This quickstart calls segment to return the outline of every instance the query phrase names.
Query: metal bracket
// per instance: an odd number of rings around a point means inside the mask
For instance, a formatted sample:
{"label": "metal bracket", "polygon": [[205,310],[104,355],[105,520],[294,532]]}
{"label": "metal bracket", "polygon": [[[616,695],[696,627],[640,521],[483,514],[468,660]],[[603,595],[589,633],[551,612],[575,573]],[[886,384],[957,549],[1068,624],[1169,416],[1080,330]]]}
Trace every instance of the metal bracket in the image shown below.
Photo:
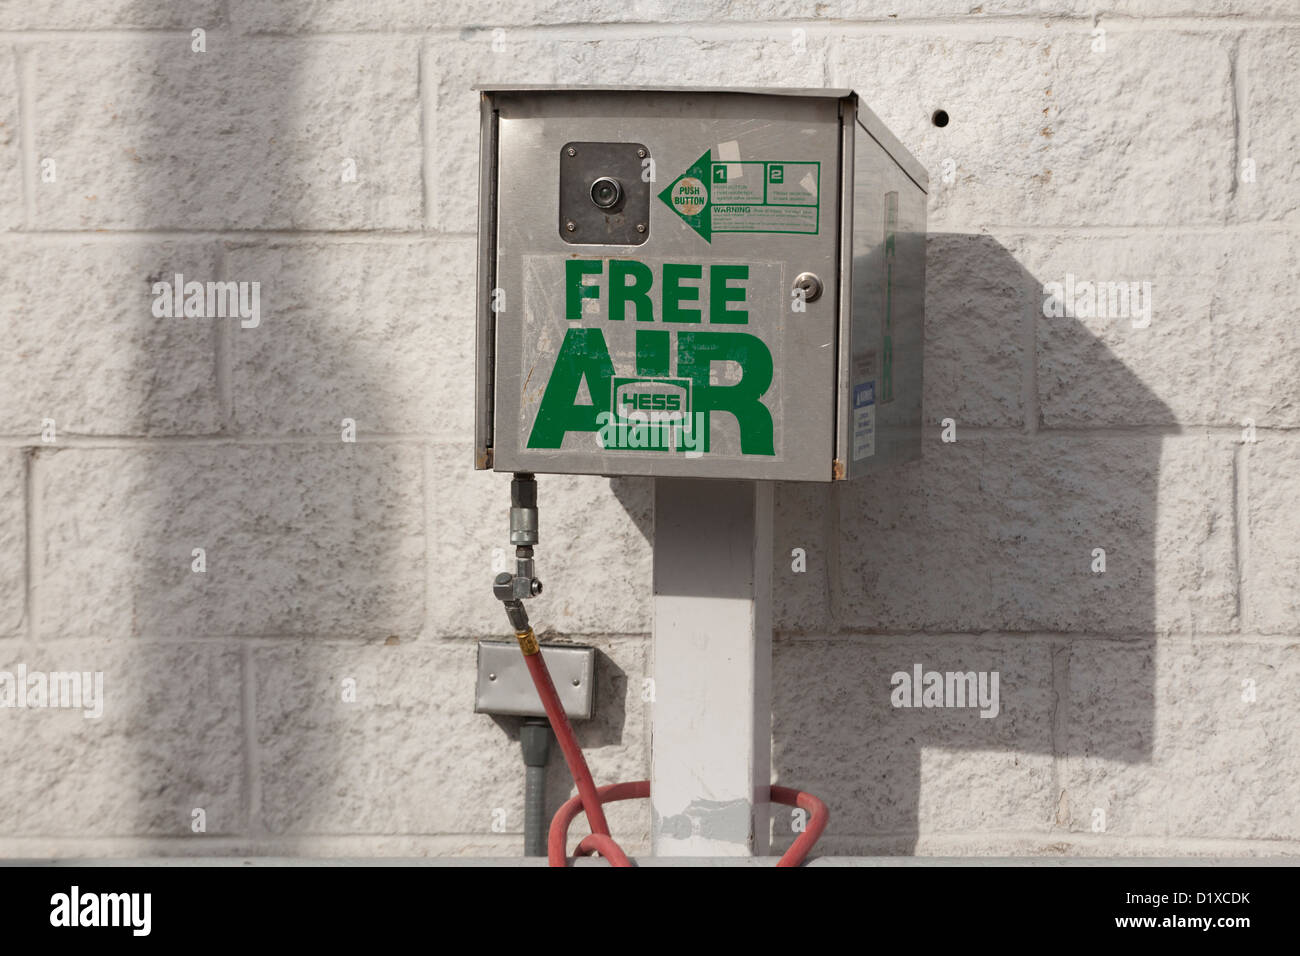
{"label": "metal bracket", "polygon": [[[478,645],[475,713],[544,717],[545,713],[523,656],[516,642],[480,641]],[[594,711],[595,697],[595,648],[589,646],[548,644],[543,646],[547,665],[567,716],[572,719],[590,719]]]}
{"label": "metal bracket", "polygon": [[569,142],[561,149],[559,160],[559,233],[565,242],[577,244],[641,245],[649,237],[650,219],[651,185],[642,178],[643,163],[649,159],[648,148],[638,143]]}

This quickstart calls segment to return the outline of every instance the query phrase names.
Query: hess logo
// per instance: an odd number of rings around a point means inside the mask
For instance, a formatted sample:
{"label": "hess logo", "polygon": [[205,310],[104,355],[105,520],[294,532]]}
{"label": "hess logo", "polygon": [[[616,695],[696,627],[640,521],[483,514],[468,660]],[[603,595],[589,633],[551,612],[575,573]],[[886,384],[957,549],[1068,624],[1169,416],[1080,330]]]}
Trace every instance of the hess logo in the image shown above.
{"label": "hess logo", "polygon": [[627,420],[640,420],[660,422],[681,422],[689,411],[689,381],[684,379],[637,379],[616,377],[613,381],[613,407],[618,417]]}

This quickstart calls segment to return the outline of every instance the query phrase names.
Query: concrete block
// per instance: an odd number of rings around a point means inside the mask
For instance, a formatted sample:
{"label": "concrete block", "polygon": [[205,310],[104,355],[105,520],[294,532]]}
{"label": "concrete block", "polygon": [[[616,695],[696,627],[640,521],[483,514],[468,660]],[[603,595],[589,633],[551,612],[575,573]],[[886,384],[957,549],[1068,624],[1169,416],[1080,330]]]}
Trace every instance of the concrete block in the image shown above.
{"label": "concrete block", "polygon": [[[39,455],[37,479],[43,509],[42,538],[36,542],[40,632],[43,637],[99,636],[304,635],[356,638],[415,637],[424,625],[425,553],[421,460],[418,450],[402,446],[340,442],[336,445],[175,446],[167,449],[75,449]],[[194,572],[194,548],[204,548],[205,572]]]}
{"label": "concrete block", "polygon": [[174,283],[176,273],[201,282],[217,279],[215,249],[204,243],[125,240],[109,242],[17,237],[0,240],[0,253],[7,265],[0,283],[0,336],[13,347],[0,390],[0,410],[5,432],[36,438],[42,434],[44,419],[54,419],[55,435],[199,435],[216,433],[223,423],[217,376],[217,345],[220,323],[238,325],[238,318],[160,318],[153,316],[154,282]]}
{"label": "concrete block", "polygon": [[[953,636],[925,639],[859,638],[779,641],[774,658],[774,772],[779,783],[814,793],[831,806],[830,840],[851,836],[975,829],[1046,829],[1052,814],[1051,649],[1046,642],[1003,638],[983,639]],[[926,671],[949,672],[986,671],[988,689],[994,671],[998,672],[998,714],[985,719],[976,708],[893,706],[894,673],[912,674],[917,663]],[[790,835],[790,812],[779,808],[774,816],[776,834]]]}
{"label": "concrete block", "polygon": [[[0,783],[0,814],[4,835],[65,837],[168,836],[193,841],[187,852],[202,855],[204,838],[235,834],[245,829],[240,653],[219,645],[198,643],[171,645],[131,642],[86,641],[39,647],[8,645],[0,669],[16,678],[22,665],[31,683],[39,673],[48,687],[50,673],[82,673],[79,687],[58,680],[60,707],[37,707],[30,696],[25,707],[5,708],[7,732],[0,741],[0,755],[9,771]],[[194,830],[200,818],[204,831]]]}
{"label": "concrete block", "polygon": [[[189,36],[105,41],[78,40],[36,51],[33,124],[37,154],[56,158],[59,179],[36,192],[36,219],[50,229],[407,229],[421,226],[422,210],[417,44],[402,37],[300,41],[245,38],[214,30],[206,36],[206,52],[193,52]],[[355,181],[345,181],[348,160],[355,164]]]}
{"label": "concrete block", "polygon": [[[1092,31],[1082,24],[1023,36],[990,35],[914,36],[892,32],[836,37],[830,59],[830,86],[852,86],[931,174],[930,229],[938,231],[1015,223],[1050,226],[1221,223],[1232,184],[1233,125],[1228,37],[1185,31],[1105,31],[1105,52],[1095,52]],[[950,122],[940,129],[930,119],[941,108]]]}
{"label": "concrete block", "polygon": [[473,440],[474,320],[475,249],[471,240],[358,242],[282,242],[233,246],[226,256],[226,273],[234,279],[263,281],[263,323],[256,328],[232,330],[232,390],[236,428],[244,434],[302,433],[338,437],[343,417],[353,419],[359,434],[420,433],[441,441]]}
{"label": "concrete block", "polygon": [[[1195,645],[1176,643],[1130,648],[1097,642],[1076,642],[1070,655],[1067,729],[1068,755],[1062,771],[1061,821],[1077,832],[1090,832],[1104,820],[1104,833],[1120,836],[1146,835],[1181,838],[1296,839],[1300,831],[1300,814],[1293,799],[1300,762],[1291,688],[1300,673],[1298,646],[1242,642]],[[1124,692],[1135,672],[1145,674],[1152,689],[1146,700]],[[1098,744],[1112,748],[1098,756]]]}

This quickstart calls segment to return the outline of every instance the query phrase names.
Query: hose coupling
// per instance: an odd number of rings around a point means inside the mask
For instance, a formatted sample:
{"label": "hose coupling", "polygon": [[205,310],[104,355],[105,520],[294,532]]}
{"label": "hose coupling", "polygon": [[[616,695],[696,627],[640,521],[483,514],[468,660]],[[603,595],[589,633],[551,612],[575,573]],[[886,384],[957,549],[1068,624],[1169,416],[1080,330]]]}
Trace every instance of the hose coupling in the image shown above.
{"label": "hose coupling", "polygon": [[522,653],[526,657],[538,654],[540,649],[533,630],[530,626],[516,632],[516,637]]}
{"label": "hose coupling", "polygon": [[510,542],[518,548],[530,548],[539,542],[537,498],[537,486],[535,476],[530,473],[515,473],[511,483]]}

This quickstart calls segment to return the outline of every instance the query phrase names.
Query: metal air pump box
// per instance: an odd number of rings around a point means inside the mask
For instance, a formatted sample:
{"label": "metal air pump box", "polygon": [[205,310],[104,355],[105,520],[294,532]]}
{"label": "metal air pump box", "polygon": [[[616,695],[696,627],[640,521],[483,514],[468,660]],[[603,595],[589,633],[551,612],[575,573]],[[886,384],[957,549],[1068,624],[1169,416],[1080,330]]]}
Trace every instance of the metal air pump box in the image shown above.
{"label": "metal air pump box", "polygon": [[850,90],[724,90],[509,87],[482,90],[477,297],[476,466],[500,471],[827,481],[845,479],[920,453],[927,174]]}

